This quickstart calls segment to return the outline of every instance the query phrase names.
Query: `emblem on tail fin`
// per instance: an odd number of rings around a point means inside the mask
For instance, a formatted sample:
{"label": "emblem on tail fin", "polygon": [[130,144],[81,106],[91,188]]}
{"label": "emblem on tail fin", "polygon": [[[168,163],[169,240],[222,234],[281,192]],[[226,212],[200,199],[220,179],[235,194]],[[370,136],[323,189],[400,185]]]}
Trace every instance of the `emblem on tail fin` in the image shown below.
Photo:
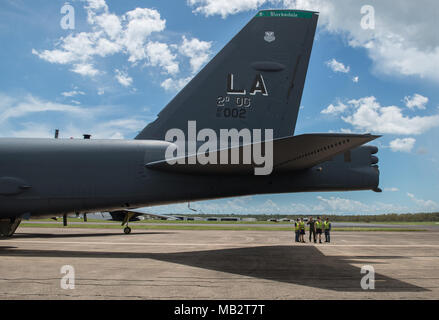
{"label": "emblem on tail fin", "polygon": [[265,33],[264,40],[270,43],[274,41],[276,40],[274,39],[276,39],[273,31],[265,31]]}

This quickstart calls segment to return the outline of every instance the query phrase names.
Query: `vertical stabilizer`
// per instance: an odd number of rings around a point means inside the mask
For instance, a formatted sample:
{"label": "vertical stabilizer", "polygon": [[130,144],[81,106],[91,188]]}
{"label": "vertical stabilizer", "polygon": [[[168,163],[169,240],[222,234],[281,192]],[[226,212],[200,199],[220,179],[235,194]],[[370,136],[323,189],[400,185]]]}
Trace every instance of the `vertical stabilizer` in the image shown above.
{"label": "vertical stabilizer", "polygon": [[188,121],[195,120],[198,129],[209,128],[215,130],[219,135],[219,130],[233,128],[240,130],[244,128],[253,129],[273,129],[273,137],[278,138],[293,135],[297,118],[315,32],[318,16],[316,12],[293,10],[265,10],[259,12],[172,100],[159,114],[157,119],[142,130],[136,139],[155,139],[164,140],[167,130],[177,128],[187,132]]}

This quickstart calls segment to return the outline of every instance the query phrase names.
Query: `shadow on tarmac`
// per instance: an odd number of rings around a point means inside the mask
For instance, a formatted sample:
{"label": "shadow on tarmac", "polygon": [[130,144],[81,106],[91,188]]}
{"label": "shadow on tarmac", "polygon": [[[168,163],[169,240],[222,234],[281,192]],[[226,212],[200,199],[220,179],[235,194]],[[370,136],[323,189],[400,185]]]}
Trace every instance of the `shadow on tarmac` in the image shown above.
{"label": "shadow on tarmac", "polygon": [[[52,238],[71,238],[94,237],[118,236],[123,235],[122,228],[120,232],[107,233],[81,233],[75,234],[71,233],[59,234],[53,234],[31,233],[18,233],[14,234],[13,239],[37,238],[51,239]],[[138,235],[145,235],[166,234],[171,234],[171,232],[154,232],[146,231],[144,232],[136,230],[136,232],[128,236],[131,237]],[[0,242],[1,245],[1,239]]]}
{"label": "shadow on tarmac", "polygon": [[[381,260],[388,259],[407,259],[403,256],[326,256],[317,248],[310,246],[305,247],[289,246],[260,246],[253,247],[169,253],[112,252],[94,251],[83,251],[12,249],[8,247],[0,247],[0,256],[41,257],[97,258],[136,259],[151,259],[233,274],[318,288],[344,292],[364,292],[359,283],[363,276],[360,268],[351,264],[375,265],[386,263]],[[430,290],[376,273],[375,278],[375,292],[424,292]]]}

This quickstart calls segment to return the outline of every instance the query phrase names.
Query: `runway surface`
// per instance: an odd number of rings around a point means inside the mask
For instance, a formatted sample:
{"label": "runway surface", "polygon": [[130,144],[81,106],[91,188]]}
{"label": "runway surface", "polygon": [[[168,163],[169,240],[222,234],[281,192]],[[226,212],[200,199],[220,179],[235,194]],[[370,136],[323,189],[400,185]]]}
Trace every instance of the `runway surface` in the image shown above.
{"label": "runway surface", "polygon": [[[138,225],[141,226],[198,226],[207,227],[211,226],[218,227],[231,227],[235,226],[252,227],[288,228],[289,227],[293,229],[294,227],[292,223],[239,223],[225,223],[217,222],[213,223],[179,222],[137,222],[133,223],[129,223],[134,226]],[[354,227],[369,228],[392,228],[421,229],[439,232],[439,223],[434,225],[428,224],[423,225],[423,224],[412,225],[406,224],[396,224],[374,223],[337,222],[332,222],[332,226],[336,228],[350,228]],[[62,221],[46,221],[32,220],[30,221],[25,221],[26,224],[42,224],[61,225]],[[68,223],[73,225],[90,224],[99,224],[100,222],[69,221]],[[120,222],[102,220],[102,223],[107,223],[120,224]]]}
{"label": "runway surface", "polygon": [[[277,231],[212,231],[166,230],[161,231],[135,230],[129,235],[124,235],[121,230],[92,229],[32,228],[19,228],[14,238],[0,241],[0,299],[439,299],[439,232],[332,232],[332,244],[297,244],[292,241],[293,232]],[[375,289],[366,291],[361,288],[361,267],[371,265],[375,271]],[[75,289],[61,289],[62,276],[61,268],[65,265],[73,266],[75,273]]]}

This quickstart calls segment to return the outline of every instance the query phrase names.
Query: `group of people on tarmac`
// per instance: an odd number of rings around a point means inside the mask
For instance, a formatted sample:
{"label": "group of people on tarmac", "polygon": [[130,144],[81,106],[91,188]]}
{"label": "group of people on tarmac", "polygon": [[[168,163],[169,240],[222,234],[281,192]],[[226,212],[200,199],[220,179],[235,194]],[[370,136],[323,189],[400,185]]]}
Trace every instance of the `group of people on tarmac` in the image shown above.
{"label": "group of people on tarmac", "polygon": [[[320,244],[322,241],[322,234],[324,231],[325,237],[325,242],[330,243],[330,238],[331,224],[328,217],[324,221],[318,216],[316,222],[311,216],[306,224],[309,225],[309,243],[313,238],[314,243],[317,243],[317,236]],[[305,243],[304,236],[305,238],[305,223],[303,218],[298,218],[295,222],[295,241]]]}

